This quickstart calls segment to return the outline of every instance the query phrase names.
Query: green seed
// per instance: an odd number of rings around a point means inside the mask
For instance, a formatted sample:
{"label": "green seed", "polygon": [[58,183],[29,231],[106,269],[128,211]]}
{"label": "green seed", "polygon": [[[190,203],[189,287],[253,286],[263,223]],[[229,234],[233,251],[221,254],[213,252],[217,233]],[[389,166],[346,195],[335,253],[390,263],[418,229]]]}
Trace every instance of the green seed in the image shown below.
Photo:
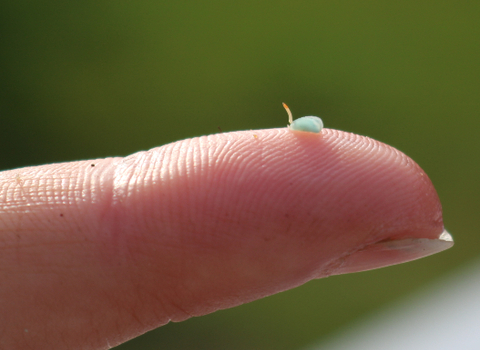
{"label": "green seed", "polygon": [[322,120],[318,117],[314,116],[307,116],[297,119],[293,121],[292,113],[288,107],[284,102],[283,105],[287,112],[289,117],[289,126],[290,130],[316,133],[320,133],[323,128],[323,124]]}
{"label": "green seed", "polygon": [[314,116],[306,116],[295,120],[289,127],[292,130],[310,132],[316,133],[320,133],[320,132],[323,128],[323,124],[322,120],[318,117]]}

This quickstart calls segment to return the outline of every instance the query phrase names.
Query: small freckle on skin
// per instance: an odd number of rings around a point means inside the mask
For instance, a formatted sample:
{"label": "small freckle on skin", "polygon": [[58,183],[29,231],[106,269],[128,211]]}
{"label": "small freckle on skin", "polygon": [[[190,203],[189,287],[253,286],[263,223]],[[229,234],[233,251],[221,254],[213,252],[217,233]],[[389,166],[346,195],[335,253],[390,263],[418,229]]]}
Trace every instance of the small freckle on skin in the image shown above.
{"label": "small freckle on skin", "polygon": [[95,164],[91,164],[91,167],[95,167]]}
{"label": "small freckle on skin", "polygon": [[63,213],[60,213],[60,217],[63,217],[64,216]]}

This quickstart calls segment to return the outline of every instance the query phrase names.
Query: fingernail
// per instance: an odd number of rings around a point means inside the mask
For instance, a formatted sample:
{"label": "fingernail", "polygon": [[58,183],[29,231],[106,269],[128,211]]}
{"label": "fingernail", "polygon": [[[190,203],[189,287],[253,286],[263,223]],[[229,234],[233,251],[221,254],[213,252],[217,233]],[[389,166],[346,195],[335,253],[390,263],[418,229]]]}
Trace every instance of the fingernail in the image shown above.
{"label": "fingernail", "polygon": [[440,236],[436,239],[414,238],[410,239],[392,240],[379,242],[368,246],[350,255],[341,259],[331,275],[334,275],[364,271],[411,261],[437,253],[452,247],[454,244],[452,237],[445,229]]}

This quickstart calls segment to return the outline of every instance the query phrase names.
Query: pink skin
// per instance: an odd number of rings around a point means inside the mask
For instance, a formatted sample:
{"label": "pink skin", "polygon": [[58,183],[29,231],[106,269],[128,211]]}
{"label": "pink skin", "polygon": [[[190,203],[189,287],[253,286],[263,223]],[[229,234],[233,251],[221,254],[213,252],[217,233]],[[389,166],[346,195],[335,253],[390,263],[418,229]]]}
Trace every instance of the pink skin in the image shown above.
{"label": "pink skin", "polygon": [[[375,244],[408,239],[436,240],[443,231],[441,205],[430,180],[417,164],[398,150],[369,138],[326,128],[319,134],[296,132],[284,128],[226,133],[185,140],[122,158],[110,158],[25,168],[0,172],[0,348],[31,349],[107,349],[173,320],[177,321],[231,307],[300,285],[311,279],[394,264],[413,259],[394,249],[370,254]],[[431,254],[423,251],[412,258]]]}

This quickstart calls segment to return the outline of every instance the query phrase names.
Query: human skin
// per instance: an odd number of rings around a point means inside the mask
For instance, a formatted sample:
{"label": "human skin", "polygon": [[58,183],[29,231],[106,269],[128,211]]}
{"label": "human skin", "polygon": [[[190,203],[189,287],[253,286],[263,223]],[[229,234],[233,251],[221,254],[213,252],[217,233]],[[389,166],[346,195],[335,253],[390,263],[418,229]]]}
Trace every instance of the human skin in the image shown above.
{"label": "human skin", "polygon": [[38,166],[0,172],[0,349],[107,349],[171,321],[180,321],[238,305],[298,286],[312,279],[375,268],[416,259],[449,248],[453,243],[443,227],[441,205],[432,183],[416,163],[398,150],[369,138],[325,128],[320,134],[292,131],[285,128],[224,133],[185,140],[122,158],[111,158]]}

